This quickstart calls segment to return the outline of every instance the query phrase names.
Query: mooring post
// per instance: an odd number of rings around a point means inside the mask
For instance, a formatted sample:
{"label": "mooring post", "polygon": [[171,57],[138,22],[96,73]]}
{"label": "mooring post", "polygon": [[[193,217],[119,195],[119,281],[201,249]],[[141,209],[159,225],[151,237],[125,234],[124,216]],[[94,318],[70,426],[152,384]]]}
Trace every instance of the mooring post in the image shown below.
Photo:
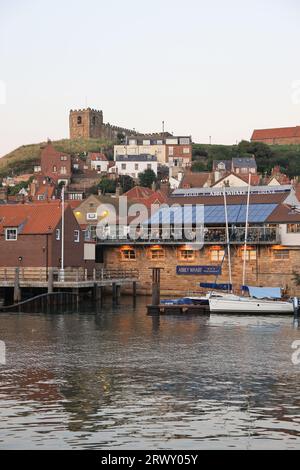
{"label": "mooring post", "polygon": [[157,306],[160,304],[160,271],[164,268],[153,267],[155,268],[149,268],[152,269],[152,305]]}
{"label": "mooring post", "polygon": [[21,292],[19,276],[20,274],[19,268],[18,266],[15,270],[15,274],[14,291],[14,303],[17,303],[21,301]]}
{"label": "mooring post", "polygon": [[53,293],[53,267],[49,267],[48,270],[48,294]]}
{"label": "mooring post", "polygon": [[116,299],[117,303],[119,303],[121,295],[121,286],[120,284],[116,284]]}
{"label": "mooring post", "polygon": [[117,288],[116,283],[112,283],[112,297],[113,303],[116,303],[117,299]]}
{"label": "mooring post", "polygon": [[134,300],[135,299],[137,295],[137,290],[136,281],[133,281],[132,288],[132,292]]}

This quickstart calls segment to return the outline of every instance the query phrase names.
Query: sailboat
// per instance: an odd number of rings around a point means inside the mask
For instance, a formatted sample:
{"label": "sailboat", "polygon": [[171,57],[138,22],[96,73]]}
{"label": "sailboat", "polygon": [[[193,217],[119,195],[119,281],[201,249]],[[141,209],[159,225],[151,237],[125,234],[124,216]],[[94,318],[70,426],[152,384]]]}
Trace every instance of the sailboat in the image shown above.
{"label": "sailboat", "polygon": [[[285,301],[281,300],[281,288],[263,288],[245,285],[246,271],[246,256],[248,232],[249,207],[251,180],[251,174],[249,174],[246,215],[245,228],[245,234],[243,264],[243,289],[249,292],[249,297],[235,295],[231,293],[224,293],[219,296],[212,295],[208,296],[210,311],[214,313],[270,313],[294,313],[294,306],[292,301]],[[226,228],[227,248],[228,254],[229,276],[230,284],[232,284],[230,249],[230,244],[227,215],[226,194],[224,187],[224,201]]]}

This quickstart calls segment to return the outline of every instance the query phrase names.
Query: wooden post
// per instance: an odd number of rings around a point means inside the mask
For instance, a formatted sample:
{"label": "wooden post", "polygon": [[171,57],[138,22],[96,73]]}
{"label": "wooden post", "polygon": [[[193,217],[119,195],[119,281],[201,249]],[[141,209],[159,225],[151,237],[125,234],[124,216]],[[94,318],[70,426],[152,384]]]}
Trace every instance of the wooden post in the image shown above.
{"label": "wooden post", "polygon": [[117,299],[117,288],[116,283],[112,283],[112,297],[113,303],[116,303]]}
{"label": "wooden post", "polygon": [[116,299],[117,303],[119,303],[121,295],[121,286],[120,284],[116,284]]}
{"label": "wooden post", "polygon": [[15,274],[14,289],[14,299],[13,297],[14,303],[17,303],[21,301],[21,290],[19,282],[19,276],[20,272],[18,266],[15,270]]}
{"label": "wooden post", "polygon": [[53,291],[53,267],[49,267],[48,270],[48,293],[52,293]]}
{"label": "wooden post", "polygon": [[152,269],[152,305],[156,306],[160,304],[160,272],[162,268],[155,267],[153,268],[149,268]]}
{"label": "wooden post", "polygon": [[136,299],[137,293],[137,288],[136,281],[133,281],[132,288],[132,290],[133,298]]}

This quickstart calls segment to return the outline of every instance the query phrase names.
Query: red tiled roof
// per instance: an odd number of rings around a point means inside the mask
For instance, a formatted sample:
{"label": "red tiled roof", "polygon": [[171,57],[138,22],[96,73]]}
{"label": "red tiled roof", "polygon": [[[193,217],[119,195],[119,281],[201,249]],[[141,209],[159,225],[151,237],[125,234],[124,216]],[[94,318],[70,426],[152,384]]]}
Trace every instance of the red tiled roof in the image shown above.
{"label": "red tiled roof", "polygon": [[32,204],[26,204],[6,205],[0,206],[0,233],[3,233],[4,227],[18,227],[23,224],[21,231],[22,234],[45,234],[53,232],[61,219],[61,207],[60,202],[56,201],[56,203]]}
{"label": "red tiled roof", "polygon": [[183,177],[180,183],[180,188],[189,188],[204,187],[205,183],[210,179],[211,173],[207,172],[186,172]]}
{"label": "red tiled roof", "polygon": [[154,192],[152,189],[144,187],[138,186],[136,186],[134,187],[122,195],[130,199],[140,199],[150,197]]}
{"label": "red tiled roof", "polygon": [[[266,221],[272,223],[300,223],[300,214],[299,212],[295,212],[291,207],[285,204],[279,204],[270,215],[267,219]],[[299,246],[300,244],[300,239],[299,241]]]}
{"label": "red tiled roof", "polygon": [[107,161],[107,157],[102,153],[91,152],[89,155],[90,155],[90,159],[93,161]]}
{"label": "red tiled roof", "polygon": [[262,129],[254,130],[252,135],[251,140],[262,140],[266,139],[287,138],[291,138],[300,137],[300,126],[295,126],[297,127],[274,128],[268,129]]}
{"label": "red tiled roof", "polygon": [[[217,196],[209,196],[177,196],[169,197],[168,204],[193,204],[216,205],[224,204],[224,200],[223,195]],[[250,203],[255,204],[276,204],[282,203],[286,200],[290,193],[275,193],[271,194],[250,194]],[[227,204],[247,204],[247,195],[227,195]]]}

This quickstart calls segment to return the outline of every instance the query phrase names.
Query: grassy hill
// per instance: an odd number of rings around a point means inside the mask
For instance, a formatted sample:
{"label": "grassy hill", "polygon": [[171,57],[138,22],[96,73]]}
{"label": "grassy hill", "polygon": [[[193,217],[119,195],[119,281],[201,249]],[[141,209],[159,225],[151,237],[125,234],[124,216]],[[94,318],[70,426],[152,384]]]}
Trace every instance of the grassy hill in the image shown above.
{"label": "grassy hill", "polygon": [[[37,144],[24,145],[18,148],[6,155],[0,158],[0,178],[9,175],[13,172],[15,175],[28,172],[33,172],[33,166],[39,163],[41,150],[41,146],[45,145],[46,142],[42,142]],[[99,151],[102,149],[109,153],[112,153],[112,143],[98,139],[80,139],[76,140],[64,139],[63,140],[53,141],[51,142],[58,151],[69,153],[78,153],[90,151]]]}
{"label": "grassy hill", "polygon": [[[270,173],[271,169],[276,165],[280,166],[282,171],[286,173],[290,176],[300,176],[300,145],[276,145],[270,146],[260,143],[251,143],[243,141],[236,145],[193,144],[193,171],[211,171],[213,160],[229,159],[240,156],[248,156],[254,154],[258,165],[258,171]],[[46,142],[42,143],[21,146],[0,159],[0,178],[9,175],[33,172],[33,166],[38,163],[40,158],[41,147]],[[64,139],[52,142],[55,148],[59,151],[70,153],[78,153],[90,151],[100,151],[102,148],[106,153],[112,157],[113,153],[113,143],[97,139],[78,139],[76,140]]]}

